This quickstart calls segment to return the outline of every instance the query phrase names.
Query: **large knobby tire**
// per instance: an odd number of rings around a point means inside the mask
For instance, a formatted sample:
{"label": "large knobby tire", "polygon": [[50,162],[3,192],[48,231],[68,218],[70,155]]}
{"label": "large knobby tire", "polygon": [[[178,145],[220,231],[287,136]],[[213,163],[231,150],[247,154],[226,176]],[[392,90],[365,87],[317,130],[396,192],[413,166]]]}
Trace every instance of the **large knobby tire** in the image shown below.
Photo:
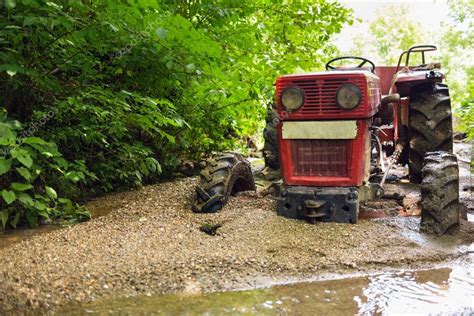
{"label": "large knobby tire", "polygon": [[440,151],[452,152],[453,144],[453,135],[451,105],[448,87],[444,84],[439,83],[435,83],[433,87],[416,92],[411,98],[410,107],[410,120],[409,135],[410,139],[409,156],[409,169],[410,181],[414,183],[420,183],[422,179],[421,171],[424,157],[427,152]]}
{"label": "large knobby tire", "polygon": [[275,170],[280,169],[279,154],[278,140],[277,125],[279,120],[278,117],[277,110],[272,108],[268,112],[266,118],[266,126],[263,134],[264,138],[264,142],[263,155],[265,161],[265,165]]}
{"label": "large knobby tire", "polygon": [[250,163],[239,154],[233,153],[226,153],[219,156],[215,156],[208,161],[206,168],[201,171],[200,176],[200,183],[196,188],[196,194],[194,203],[192,208],[194,212],[203,213],[213,213],[218,211],[227,203],[229,196],[234,195],[238,192],[247,191],[255,191],[256,189],[254,180],[250,165]]}
{"label": "large knobby tire", "polygon": [[422,209],[420,229],[424,232],[437,235],[450,234],[455,233],[459,227],[459,174],[457,160],[455,154],[439,151],[437,152],[430,152],[426,154],[422,172],[423,178],[421,188],[421,207]]}

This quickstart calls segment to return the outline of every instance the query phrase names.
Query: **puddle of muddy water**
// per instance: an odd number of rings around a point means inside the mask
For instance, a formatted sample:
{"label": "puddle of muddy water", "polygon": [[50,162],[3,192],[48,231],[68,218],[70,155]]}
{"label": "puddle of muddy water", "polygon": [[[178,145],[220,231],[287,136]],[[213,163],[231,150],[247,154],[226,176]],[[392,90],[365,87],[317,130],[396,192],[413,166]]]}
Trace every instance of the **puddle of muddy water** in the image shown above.
{"label": "puddle of muddy water", "polygon": [[26,228],[14,230],[4,231],[6,232],[0,232],[0,249],[30,238],[36,235],[38,235],[52,231],[61,228],[60,226],[56,225],[42,225],[35,228]]}
{"label": "puddle of muddy water", "polygon": [[[39,235],[63,228],[68,226],[58,225],[51,225],[40,225],[35,228],[25,228],[11,229],[3,231],[0,231],[0,249],[28,239],[34,236]],[[114,209],[114,205],[98,205],[92,204],[88,206],[92,218],[96,218],[107,215]]]}
{"label": "puddle of muddy water", "polygon": [[474,272],[470,264],[429,270],[411,271],[402,270],[380,273],[361,277],[273,286],[265,289],[192,295],[175,294],[147,297],[148,296],[113,300],[106,300],[62,310],[57,314],[90,314],[95,315],[118,314],[214,315],[231,314],[296,314],[300,315],[397,314],[459,314],[472,315],[474,311]]}

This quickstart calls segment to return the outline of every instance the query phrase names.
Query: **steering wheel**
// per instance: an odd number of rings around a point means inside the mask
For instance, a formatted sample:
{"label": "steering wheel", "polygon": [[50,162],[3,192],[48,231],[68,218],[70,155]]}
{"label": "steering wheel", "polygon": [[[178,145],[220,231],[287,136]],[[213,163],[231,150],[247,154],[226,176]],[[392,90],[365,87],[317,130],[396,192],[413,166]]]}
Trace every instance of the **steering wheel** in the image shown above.
{"label": "steering wheel", "polygon": [[370,63],[371,69],[370,70],[373,74],[375,70],[375,66],[373,62],[367,59],[362,57],[352,56],[341,56],[343,57],[339,57],[332,59],[326,63],[325,67],[327,71],[331,70],[338,69],[340,68],[330,65],[335,62],[335,61],[348,59],[351,60],[358,60],[362,61],[355,67],[358,68],[362,68],[366,63]]}

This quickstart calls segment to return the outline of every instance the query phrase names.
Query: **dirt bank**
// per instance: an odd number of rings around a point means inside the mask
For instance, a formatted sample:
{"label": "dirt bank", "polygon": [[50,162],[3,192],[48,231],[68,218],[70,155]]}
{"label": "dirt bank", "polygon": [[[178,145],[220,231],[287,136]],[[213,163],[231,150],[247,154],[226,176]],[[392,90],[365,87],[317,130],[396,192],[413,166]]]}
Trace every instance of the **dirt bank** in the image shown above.
{"label": "dirt bank", "polygon": [[[106,215],[78,225],[42,234],[4,248],[0,260],[0,305],[3,310],[28,307],[51,307],[74,301],[88,301],[103,297],[124,296],[176,292],[198,292],[251,287],[273,280],[314,276],[321,273],[371,270],[379,267],[399,265],[424,265],[428,262],[437,262],[460,255],[474,240],[474,223],[463,221],[460,234],[455,237],[425,238],[417,232],[419,217],[399,217],[360,221],[355,225],[329,223],[314,225],[278,217],[272,199],[245,195],[233,198],[220,214],[192,214],[190,207],[195,179],[188,178],[144,188],[138,191],[116,194],[94,201],[93,205],[100,205],[106,208],[113,204],[113,210]],[[199,229],[203,223],[222,224],[214,237],[206,234]],[[400,208],[392,199],[375,204],[371,207],[396,210]]]}

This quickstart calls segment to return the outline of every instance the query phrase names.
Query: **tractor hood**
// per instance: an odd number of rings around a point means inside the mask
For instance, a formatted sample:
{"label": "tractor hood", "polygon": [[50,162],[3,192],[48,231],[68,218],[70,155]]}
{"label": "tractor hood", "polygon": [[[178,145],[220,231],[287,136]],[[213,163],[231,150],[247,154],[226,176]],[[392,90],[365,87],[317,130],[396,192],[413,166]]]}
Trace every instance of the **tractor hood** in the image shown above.
{"label": "tractor hood", "polygon": [[[293,120],[346,119],[358,119],[371,117],[375,114],[381,98],[379,80],[377,76],[369,71],[361,69],[362,70],[341,70],[317,72],[285,75],[278,77],[276,83],[276,97],[277,107],[281,115],[286,119]],[[356,86],[360,89],[361,97],[359,105],[351,110],[344,109],[336,104],[336,96],[338,89],[347,84],[351,84]],[[303,102],[300,108],[293,110],[288,110],[282,106],[281,100],[282,92],[290,88],[294,88],[302,93]]]}

